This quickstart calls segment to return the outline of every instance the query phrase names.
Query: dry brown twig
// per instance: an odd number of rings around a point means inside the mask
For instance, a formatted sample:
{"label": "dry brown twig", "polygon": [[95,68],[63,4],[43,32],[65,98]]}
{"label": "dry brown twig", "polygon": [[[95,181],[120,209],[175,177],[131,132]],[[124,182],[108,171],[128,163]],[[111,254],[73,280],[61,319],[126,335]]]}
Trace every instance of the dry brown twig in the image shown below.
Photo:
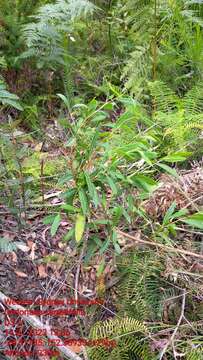
{"label": "dry brown twig", "polygon": [[85,234],[84,237],[83,245],[78,262],[75,278],[75,290],[74,288],[75,298],[76,307],[77,309],[78,297],[78,289],[80,273],[81,265],[82,261],[85,251],[86,248],[89,235],[89,230],[87,229]]}
{"label": "dry brown twig", "polygon": [[185,305],[186,295],[186,291],[184,288],[182,296],[182,302],[181,313],[177,324],[172,335],[167,343],[164,347],[159,357],[159,360],[163,359],[163,357],[167,350],[170,345],[170,344],[174,345],[174,340],[180,325],[184,317]]}
{"label": "dry brown twig", "polygon": [[203,260],[203,255],[199,254],[189,251],[173,247],[168,246],[155,242],[144,240],[141,239],[124,232],[118,229],[117,228],[117,232],[121,234],[123,236],[135,241],[135,243],[140,243],[151,246],[157,247],[163,249],[163,251],[167,252],[171,252],[188,255],[189,256],[198,258]]}

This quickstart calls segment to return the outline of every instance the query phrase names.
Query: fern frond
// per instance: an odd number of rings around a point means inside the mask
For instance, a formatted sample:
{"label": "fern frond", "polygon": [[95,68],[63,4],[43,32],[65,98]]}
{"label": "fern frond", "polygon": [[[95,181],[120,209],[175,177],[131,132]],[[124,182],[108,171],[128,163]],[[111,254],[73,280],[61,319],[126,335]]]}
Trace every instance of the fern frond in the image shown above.
{"label": "fern frond", "polygon": [[52,64],[59,63],[60,65],[63,61],[64,54],[64,50],[61,44],[61,36],[57,30],[53,25],[46,23],[31,23],[23,27],[23,32],[22,34],[30,51],[23,53],[24,57],[36,56],[43,60]]}
{"label": "fern frond", "polygon": [[203,358],[203,348],[201,349],[194,349],[187,354],[186,356],[186,360],[202,360]]}
{"label": "fern frond", "polygon": [[192,121],[188,123],[185,124],[185,128],[186,130],[195,129],[203,129],[203,113],[202,115],[202,119],[199,121]]}
{"label": "fern frond", "polygon": [[144,83],[148,78],[151,71],[149,59],[149,48],[150,50],[149,44],[144,45],[143,43],[141,46],[136,46],[136,49],[131,53],[130,58],[127,63],[123,70],[123,74],[121,78],[121,80],[125,79],[126,80],[125,85],[126,89],[130,90],[132,94],[136,95],[137,99],[142,91],[143,85]]}
{"label": "fern frond", "polygon": [[178,109],[180,103],[179,99],[176,95],[164,82],[160,81],[156,81],[148,83],[150,91],[155,103],[156,109],[158,112],[169,113],[167,112],[172,112]]}
{"label": "fern frond", "polygon": [[150,318],[154,318],[160,311],[160,302],[162,298],[162,294],[160,290],[160,273],[162,270],[162,264],[158,261],[147,254],[142,254],[142,262],[139,255],[134,255],[130,262],[129,266],[124,266],[123,271],[121,265],[120,271],[125,274],[125,280],[121,284],[119,290],[119,297],[125,299],[125,302],[120,304],[121,313],[126,313],[142,321]]}
{"label": "fern frond", "polygon": [[173,93],[165,84],[159,81],[151,83],[149,85],[154,102],[157,111],[154,115],[154,119],[160,126],[164,135],[164,141],[166,136],[169,140],[169,143],[172,147],[174,144],[176,150],[182,149],[195,144],[198,134],[198,129],[201,130],[203,125],[203,84],[201,83],[194,87],[182,98],[180,98]]}
{"label": "fern frond", "polygon": [[121,319],[117,318],[104,321],[105,322],[100,322],[96,323],[91,332],[91,337],[94,339],[110,338],[119,336],[120,335],[125,335],[129,333],[146,333],[147,329],[145,325],[133,318],[126,317],[126,318]]}
{"label": "fern frond", "polygon": [[109,352],[106,348],[99,346],[95,347],[92,347],[88,352],[88,356],[90,360],[109,360],[110,353]]}
{"label": "fern frond", "polygon": [[145,325],[133,318],[126,317],[124,318],[116,318],[95,324],[91,330],[90,337],[94,339],[112,339],[116,340],[116,346],[112,349],[107,350],[102,347],[94,348],[90,350],[89,355],[91,360],[103,359],[114,360],[126,360],[138,358],[144,360],[152,360],[152,358],[147,341],[143,335],[147,333],[147,329]]}
{"label": "fern frond", "polygon": [[40,7],[36,15],[31,18],[35,21],[23,27],[22,31],[22,35],[27,45],[28,49],[32,50],[31,55],[39,56],[48,62],[63,63],[64,53],[67,53],[67,42],[63,40],[73,31],[75,18],[85,17],[93,12],[95,7],[92,3],[87,0],[57,0],[56,4],[48,4]]}
{"label": "fern frond", "polygon": [[[131,31],[134,32],[141,31],[143,35],[145,30],[149,30],[148,24],[149,26],[150,21],[152,21],[153,11],[153,1],[151,0],[128,0],[123,6],[120,11],[125,14],[125,20],[129,27],[130,25],[131,27]],[[135,15],[136,12],[136,17]]]}
{"label": "fern frond", "polygon": [[41,7],[38,11],[36,16],[34,17],[36,20],[51,23],[54,21],[59,22],[69,21],[73,21],[76,18],[81,16],[85,16],[90,13],[92,13],[95,8],[95,7],[90,1],[86,0],[57,0],[55,4],[48,4]]}
{"label": "fern frond", "polygon": [[203,83],[199,83],[199,84],[195,86],[190,90],[188,91],[183,100],[183,105],[187,116],[194,116],[198,114],[203,113]]}
{"label": "fern frond", "polygon": [[[186,10],[181,11],[182,16],[187,18],[187,20],[188,20],[192,23],[200,25],[202,28],[203,24],[203,21],[201,17],[199,15],[198,17],[198,12],[195,10],[190,9],[186,9]],[[187,4],[190,5],[190,3],[191,2],[187,1]],[[194,0],[193,5],[195,2]],[[196,2],[197,4],[197,1]]]}

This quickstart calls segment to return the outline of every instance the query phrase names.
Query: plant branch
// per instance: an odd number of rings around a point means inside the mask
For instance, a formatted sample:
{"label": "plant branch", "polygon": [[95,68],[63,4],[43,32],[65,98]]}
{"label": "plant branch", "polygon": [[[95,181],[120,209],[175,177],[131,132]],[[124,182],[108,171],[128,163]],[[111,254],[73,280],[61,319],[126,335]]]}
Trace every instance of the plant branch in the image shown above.
{"label": "plant branch", "polygon": [[119,233],[123,236],[130,239],[136,241],[134,242],[140,243],[151,246],[157,247],[162,249],[166,252],[171,252],[183,254],[193,257],[195,257],[203,260],[203,255],[199,254],[189,251],[173,247],[168,246],[155,242],[144,240],[140,239],[122,231],[118,229],[117,230],[118,234]]}

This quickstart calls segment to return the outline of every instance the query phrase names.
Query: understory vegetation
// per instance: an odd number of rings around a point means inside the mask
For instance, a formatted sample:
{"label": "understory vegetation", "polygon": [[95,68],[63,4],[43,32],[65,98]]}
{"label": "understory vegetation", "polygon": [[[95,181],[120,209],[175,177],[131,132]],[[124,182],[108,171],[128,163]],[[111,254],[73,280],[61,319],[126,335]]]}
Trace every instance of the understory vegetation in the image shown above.
{"label": "understory vegetation", "polygon": [[[9,328],[5,324],[7,317],[3,294],[14,300],[31,299],[33,304],[24,308],[48,311],[48,307],[36,304],[39,299],[74,299],[71,309],[85,309],[85,315],[44,315],[39,317],[44,326],[70,331],[70,338],[75,339],[75,344],[66,344],[72,354],[65,354],[62,347],[45,342],[50,352],[45,359],[106,360],[203,360],[203,0],[196,0],[0,0],[0,283],[0,359],[14,359],[7,351],[25,351],[15,359],[42,359],[37,346],[28,330],[33,325],[23,318],[21,342],[17,333],[18,325]],[[80,306],[81,299],[95,302],[90,306]],[[93,346],[87,346],[78,339],[92,341]],[[53,355],[50,351],[58,348],[60,355]],[[65,345],[68,338],[59,336]],[[104,344],[106,340],[113,342],[109,345]]]}

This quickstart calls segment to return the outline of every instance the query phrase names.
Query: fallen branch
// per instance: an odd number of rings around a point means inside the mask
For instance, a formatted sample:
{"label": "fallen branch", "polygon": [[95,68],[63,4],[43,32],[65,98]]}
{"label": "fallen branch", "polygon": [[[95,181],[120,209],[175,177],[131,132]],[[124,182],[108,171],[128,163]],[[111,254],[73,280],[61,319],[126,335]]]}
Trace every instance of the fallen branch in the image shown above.
{"label": "fallen branch", "polygon": [[130,239],[135,241],[135,243],[140,243],[151,246],[157,247],[162,249],[167,252],[171,252],[183,254],[193,257],[195,257],[203,260],[203,255],[199,254],[189,251],[173,247],[168,246],[155,242],[144,240],[138,238],[122,231],[118,229],[117,228],[117,232],[123,236]]}
{"label": "fallen branch", "polygon": [[83,244],[82,250],[80,254],[78,263],[75,278],[75,287],[74,291],[75,295],[76,308],[77,308],[78,300],[78,289],[80,273],[82,261],[86,249],[87,243],[89,236],[89,229],[85,232]]}
{"label": "fallen branch", "polygon": [[[61,339],[54,335],[52,335],[51,330],[49,326],[42,323],[36,316],[30,315],[21,315],[22,319],[27,322],[33,327],[42,330],[46,330],[46,334],[49,339],[54,340],[54,343],[62,343]],[[60,346],[55,345],[56,348],[65,356],[70,359],[75,360],[81,360],[83,359],[70,349],[70,347],[64,345]],[[17,304],[10,304],[8,300],[12,300],[6,296],[1,292],[0,293],[0,301],[5,305],[14,310],[21,311],[25,311],[27,310],[23,307]]]}
{"label": "fallen branch", "polygon": [[173,333],[171,337],[167,343],[164,347],[159,357],[159,360],[163,360],[162,359],[167,350],[171,343],[172,345],[174,341],[174,340],[180,326],[184,316],[185,306],[186,295],[186,291],[184,289],[182,296],[182,302],[181,313],[177,324]]}

